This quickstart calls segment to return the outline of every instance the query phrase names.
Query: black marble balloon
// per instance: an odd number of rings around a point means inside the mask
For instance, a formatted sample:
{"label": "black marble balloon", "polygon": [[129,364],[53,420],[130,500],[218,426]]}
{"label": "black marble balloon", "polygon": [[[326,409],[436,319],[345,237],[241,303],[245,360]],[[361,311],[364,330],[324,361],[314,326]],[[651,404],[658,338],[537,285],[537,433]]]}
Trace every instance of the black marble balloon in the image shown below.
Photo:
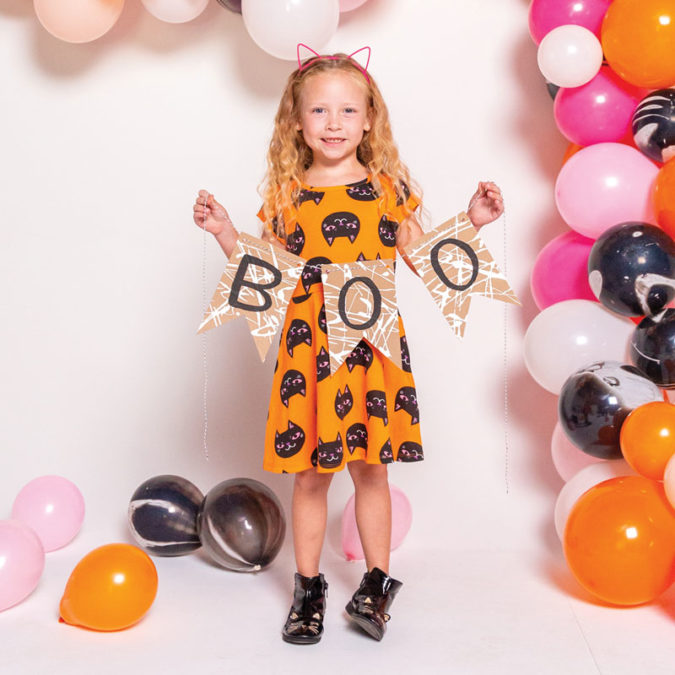
{"label": "black marble balloon", "polygon": [[232,11],[236,13],[242,13],[241,5],[243,0],[218,0],[219,4]]}
{"label": "black marble balloon", "polygon": [[245,572],[258,571],[271,563],[279,551],[284,539],[286,527],[284,512],[276,495],[264,484],[250,478],[234,478],[220,483],[206,494],[198,520],[198,531],[204,549],[215,562],[230,570]]}
{"label": "black marble balloon", "polygon": [[556,97],[559,91],[560,87],[546,80],[546,84],[549,95],[553,101]]}
{"label": "black marble balloon", "polygon": [[645,403],[664,400],[657,386],[642,375],[636,367],[612,361],[595,363],[575,373],[566,380],[560,394],[558,410],[561,425],[569,439],[586,454],[605,459],[618,458],[622,456],[619,443],[620,429],[625,419],[632,410]]}
{"label": "black marble balloon", "polygon": [[675,309],[667,309],[664,313],[656,317],[647,317],[641,321],[634,331],[631,343],[631,358],[633,362],[643,374],[660,387],[671,389],[675,388]]}
{"label": "black marble balloon", "polygon": [[632,131],[636,145],[647,157],[659,162],[665,162],[675,156],[675,88],[656,90],[647,95],[640,103],[633,114],[632,123]]}
{"label": "black marble balloon", "polygon": [[675,243],[665,232],[656,226],[639,222],[628,222],[610,228],[597,239],[590,252],[588,261],[589,283],[593,292],[603,305],[613,311],[626,316],[638,316],[658,314],[675,296]]}
{"label": "black marble balloon", "polygon": [[134,537],[142,547],[152,554],[168,556],[182,555],[193,551],[201,546],[197,530],[197,519],[204,497],[201,491],[188,480],[176,475],[160,475],[149,479],[140,485],[132,495],[128,510],[128,522]]}

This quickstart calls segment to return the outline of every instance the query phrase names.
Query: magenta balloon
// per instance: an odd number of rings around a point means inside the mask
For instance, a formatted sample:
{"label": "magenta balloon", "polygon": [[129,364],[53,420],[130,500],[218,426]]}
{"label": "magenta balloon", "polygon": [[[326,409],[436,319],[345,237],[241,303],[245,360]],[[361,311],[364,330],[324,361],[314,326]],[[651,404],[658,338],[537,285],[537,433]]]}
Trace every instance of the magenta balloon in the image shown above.
{"label": "magenta balloon", "polygon": [[652,202],[653,187],[659,169],[635,148],[620,143],[600,143],[580,149],[564,164],[557,178],[555,189],[556,204],[561,215],[568,225],[583,235],[596,239],[607,229],[623,222],[638,221],[656,224]]}
{"label": "magenta balloon", "polygon": [[0,612],[18,603],[26,597],[34,590],[38,583],[44,568],[45,558],[45,553],[39,538],[29,526],[19,521],[13,520],[2,520],[0,524],[0,587]]}
{"label": "magenta balloon", "polygon": [[[396,549],[402,543],[410,528],[412,520],[412,511],[410,503],[405,494],[397,486],[390,485],[392,514],[391,550]],[[355,514],[355,494],[351,495],[345,506],[342,517],[342,548],[347,560],[359,560],[365,557],[358,532]]]}
{"label": "magenta balloon", "polygon": [[559,129],[571,142],[583,146],[604,142],[619,141],[626,135],[634,112],[645,92],[623,81],[609,67],[603,67],[594,78],[582,86],[570,88],[561,88],[556,96],[554,104],[554,115]]}
{"label": "magenta balloon", "polygon": [[39,537],[46,553],[61,548],[71,541],[79,531],[83,521],[85,508],[83,496],[74,483],[62,476],[48,475],[33,479],[22,488],[15,499],[12,509],[12,518],[23,522],[30,526]]}
{"label": "magenta balloon", "polygon": [[559,26],[569,24],[580,25],[590,30],[599,37],[602,21],[612,0],[533,0],[529,13],[529,25],[530,33],[534,41],[539,44],[545,35],[553,29]]}
{"label": "magenta balloon", "polygon": [[535,302],[540,310],[559,302],[572,299],[583,299],[595,301],[595,297],[589,286],[587,264],[590,251],[594,243],[593,239],[585,237],[574,231],[569,231],[554,238],[540,251],[533,268],[531,278],[531,289]]}

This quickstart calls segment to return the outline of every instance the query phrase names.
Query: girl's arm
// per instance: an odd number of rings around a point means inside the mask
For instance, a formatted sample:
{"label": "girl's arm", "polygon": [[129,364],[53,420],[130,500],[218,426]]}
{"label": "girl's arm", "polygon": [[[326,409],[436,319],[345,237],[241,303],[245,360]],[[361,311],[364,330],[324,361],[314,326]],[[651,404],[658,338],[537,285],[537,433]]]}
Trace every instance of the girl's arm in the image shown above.
{"label": "girl's arm", "polygon": [[404,261],[413,272],[419,276],[417,271],[411,262],[404,250],[405,247],[412,243],[424,234],[422,227],[414,214],[411,214],[398,226],[396,237],[396,245],[399,253]]}
{"label": "girl's arm", "polygon": [[206,190],[200,190],[193,206],[193,218],[196,225],[214,235],[225,255],[229,258],[236,244],[239,234],[233,225],[225,208]]}

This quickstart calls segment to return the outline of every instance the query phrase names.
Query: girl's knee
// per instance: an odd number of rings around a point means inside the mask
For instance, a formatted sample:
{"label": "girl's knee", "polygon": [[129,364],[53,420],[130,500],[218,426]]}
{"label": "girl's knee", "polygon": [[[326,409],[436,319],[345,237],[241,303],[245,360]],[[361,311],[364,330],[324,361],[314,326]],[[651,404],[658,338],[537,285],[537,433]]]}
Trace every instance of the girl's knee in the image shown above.
{"label": "girl's knee", "polygon": [[313,469],[309,469],[295,474],[295,487],[304,491],[318,491],[327,490],[333,477],[333,473],[320,473]]}
{"label": "girl's knee", "polygon": [[369,464],[361,460],[349,462],[347,466],[355,486],[368,484],[372,485],[387,484],[388,480],[387,466],[384,464]]}

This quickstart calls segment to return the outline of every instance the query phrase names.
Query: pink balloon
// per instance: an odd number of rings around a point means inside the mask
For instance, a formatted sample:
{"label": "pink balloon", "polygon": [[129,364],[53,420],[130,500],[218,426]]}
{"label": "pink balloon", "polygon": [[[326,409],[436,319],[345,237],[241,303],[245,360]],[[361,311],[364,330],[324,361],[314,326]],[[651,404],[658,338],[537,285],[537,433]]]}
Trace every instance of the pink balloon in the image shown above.
{"label": "pink balloon", "polygon": [[343,13],[351,11],[363,5],[368,0],[339,0],[340,12]]}
{"label": "pink balloon", "polygon": [[589,286],[587,264],[590,251],[595,241],[583,236],[574,231],[568,231],[552,239],[540,252],[533,267],[531,278],[531,289],[534,300],[540,310],[559,302],[572,299],[583,299],[595,301],[595,297]]}
{"label": "pink balloon", "polygon": [[[390,491],[392,506],[392,521],[391,550],[395,549],[402,543],[410,528],[412,520],[412,511],[410,503],[405,494],[397,486],[390,485]],[[355,494],[351,495],[345,506],[342,517],[342,548],[347,560],[361,560],[365,557],[358,532],[355,514]]]}
{"label": "pink balloon", "polygon": [[61,548],[71,541],[79,531],[84,517],[84,500],[78,488],[69,480],[59,476],[49,475],[32,480],[21,489],[14,502],[12,510],[12,518],[27,524],[39,537],[46,553]]}
{"label": "pink balloon", "polygon": [[656,224],[652,202],[652,194],[658,168],[635,148],[620,143],[600,143],[583,148],[572,156],[563,166],[558,176],[555,188],[556,204],[561,215],[568,225],[583,235],[596,239],[607,229],[622,222],[639,221]]}
{"label": "pink balloon", "polygon": [[34,0],[34,9],[38,19],[45,29],[57,38],[72,43],[83,43],[95,40],[111,29],[118,19],[124,6],[124,0]]}
{"label": "pink balloon", "polygon": [[634,112],[646,92],[624,82],[609,67],[603,67],[595,77],[582,86],[570,88],[561,88],[556,96],[554,104],[554,114],[559,130],[573,143],[584,146],[602,142],[612,142],[621,140],[628,130]]}
{"label": "pink balloon", "polygon": [[582,469],[586,467],[606,460],[589,455],[578,448],[570,441],[558,421],[554,428],[551,441],[551,454],[554,465],[559,475],[564,481],[568,481]]}
{"label": "pink balloon", "polygon": [[539,44],[546,34],[558,26],[570,24],[583,26],[599,37],[603,18],[612,0],[533,0],[529,12],[529,25],[530,33],[534,41]]}
{"label": "pink balloon", "polygon": [[18,603],[26,597],[36,588],[44,568],[45,554],[43,547],[36,533],[27,524],[14,520],[2,520],[0,524],[0,587],[0,612]]}

